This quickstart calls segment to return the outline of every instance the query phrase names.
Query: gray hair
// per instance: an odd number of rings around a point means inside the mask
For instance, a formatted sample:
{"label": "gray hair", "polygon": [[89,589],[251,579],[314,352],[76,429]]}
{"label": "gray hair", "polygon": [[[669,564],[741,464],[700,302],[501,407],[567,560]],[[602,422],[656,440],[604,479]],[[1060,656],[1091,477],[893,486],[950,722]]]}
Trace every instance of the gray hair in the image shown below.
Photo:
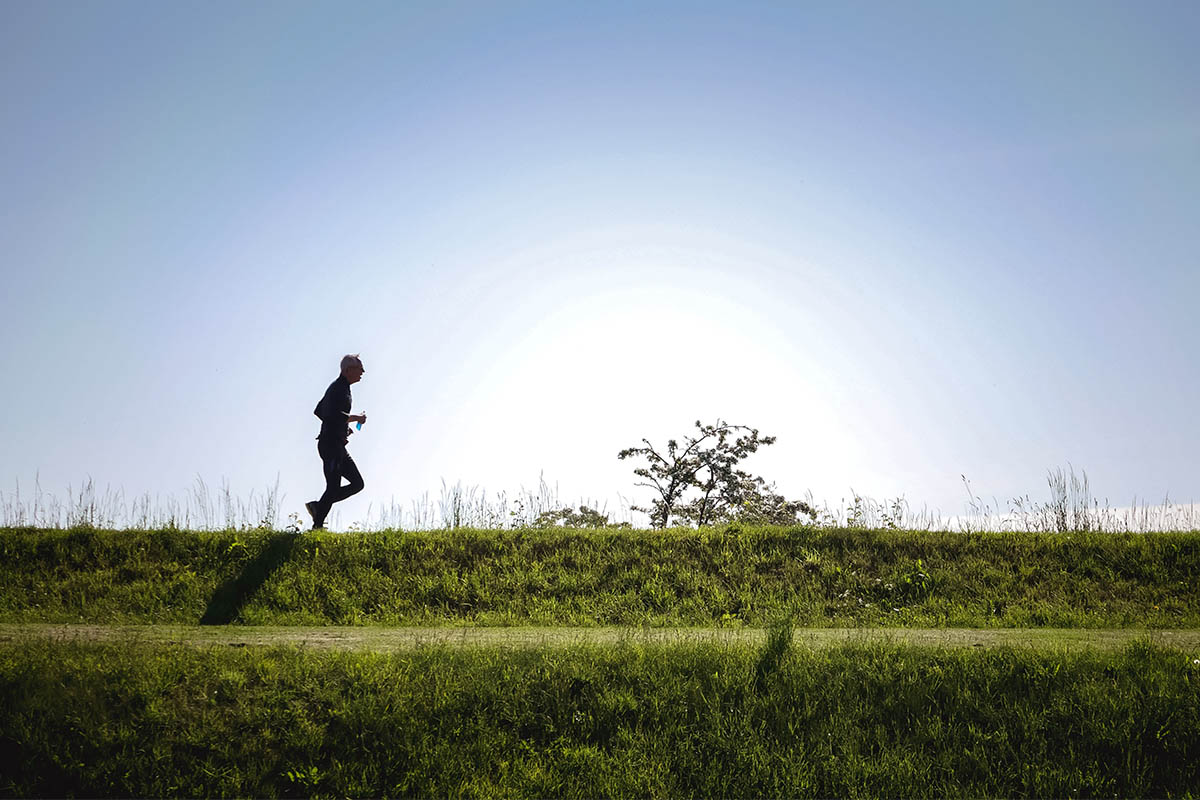
{"label": "gray hair", "polygon": [[341,359],[340,366],[340,370],[344,371],[348,368],[354,366],[361,366],[361,361],[358,354],[347,354]]}

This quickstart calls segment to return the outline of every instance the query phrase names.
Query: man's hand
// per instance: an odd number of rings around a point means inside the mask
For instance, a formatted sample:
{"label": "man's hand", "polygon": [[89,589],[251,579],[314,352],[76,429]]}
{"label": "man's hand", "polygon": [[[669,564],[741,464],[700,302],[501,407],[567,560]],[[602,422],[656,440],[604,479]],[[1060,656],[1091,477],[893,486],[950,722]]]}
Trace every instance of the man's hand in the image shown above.
{"label": "man's hand", "polygon": [[353,415],[347,414],[347,422],[350,423],[360,422],[365,424],[367,420],[367,416],[365,414],[357,415]]}

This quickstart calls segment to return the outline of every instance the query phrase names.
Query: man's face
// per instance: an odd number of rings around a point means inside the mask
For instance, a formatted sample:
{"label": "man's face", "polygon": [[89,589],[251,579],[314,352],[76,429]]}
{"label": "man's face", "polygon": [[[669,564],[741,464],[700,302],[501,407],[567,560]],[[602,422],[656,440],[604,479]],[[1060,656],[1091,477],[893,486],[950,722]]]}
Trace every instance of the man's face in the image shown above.
{"label": "man's face", "polygon": [[349,383],[353,384],[361,380],[362,376],[365,372],[361,362],[347,367],[344,373]]}

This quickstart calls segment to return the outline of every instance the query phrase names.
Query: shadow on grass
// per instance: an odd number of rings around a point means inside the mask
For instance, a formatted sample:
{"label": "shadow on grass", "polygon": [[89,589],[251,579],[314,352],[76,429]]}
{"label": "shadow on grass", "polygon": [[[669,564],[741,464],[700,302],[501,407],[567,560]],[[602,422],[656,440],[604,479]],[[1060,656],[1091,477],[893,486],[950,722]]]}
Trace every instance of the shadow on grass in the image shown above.
{"label": "shadow on grass", "polygon": [[245,565],[240,574],[223,582],[216,590],[200,620],[200,625],[220,625],[232,623],[239,615],[246,602],[256,593],[270,576],[286,562],[299,537],[292,534],[276,534],[267,538],[263,548],[255,558]]}

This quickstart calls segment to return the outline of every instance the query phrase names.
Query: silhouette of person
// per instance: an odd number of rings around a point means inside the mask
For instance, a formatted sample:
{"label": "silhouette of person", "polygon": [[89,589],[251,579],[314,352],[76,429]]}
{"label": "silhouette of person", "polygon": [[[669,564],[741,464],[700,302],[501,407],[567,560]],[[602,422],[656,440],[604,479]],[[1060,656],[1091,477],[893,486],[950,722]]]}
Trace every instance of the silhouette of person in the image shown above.
{"label": "silhouette of person", "polygon": [[[313,521],[313,530],[323,529],[326,518],[333,504],[354,495],[364,488],[364,482],[355,463],[347,450],[348,437],[353,433],[348,423],[366,423],[366,415],[350,415],[352,403],[350,386],[360,380],[365,371],[357,353],[342,357],[339,377],[331,383],[314,410],[314,414],[321,420],[321,429],[317,438],[319,455],[322,461],[326,488],[319,500],[307,502],[305,506]],[[343,476],[349,481],[348,485],[341,486]]]}

